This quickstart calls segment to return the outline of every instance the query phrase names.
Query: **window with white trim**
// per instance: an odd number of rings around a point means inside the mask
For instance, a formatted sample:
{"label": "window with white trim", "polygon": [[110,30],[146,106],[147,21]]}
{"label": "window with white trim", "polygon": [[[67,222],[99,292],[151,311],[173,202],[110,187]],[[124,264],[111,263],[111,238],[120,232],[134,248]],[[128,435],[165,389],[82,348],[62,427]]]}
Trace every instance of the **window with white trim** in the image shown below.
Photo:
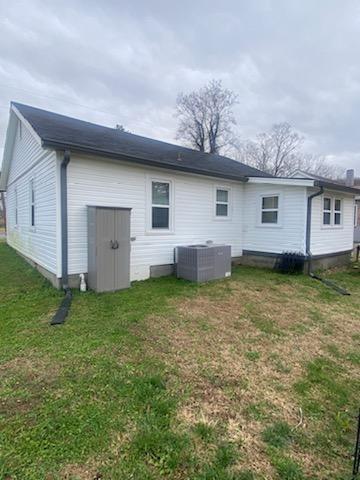
{"label": "window with white trim", "polygon": [[229,215],[229,190],[224,188],[216,188],[216,216],[219,217],[228,217]]}
{"label": "window with white trim", "polygon": [[342,215],[342,203],[341,199],[336,199],[335,197],[334,204],[334,225],[341,225],[342,221],[341,217]]}
{"label": "window with white trim", "polygon": [[329,197],[324,197],[323,200],[323,225],[331,225],[331,221],[332,203],[332,199]]}
{"label": "window with white trim", "polygon": [[359,212],[360,214],[358,207],[358,206],[356,203],[354,206],[354,227],[358,227],[356,226],[360,225],[359,216]]}
{"label": "window with white trim", "polygon": [[169,230],[170,226],[170,191],[171,187],[170,182],[160,181],[152,181],[151,184],[152,206],[151,215],[151,225],[152,229]]}
{"label": "window with white trim", "polygon": [[18,224],[18,193],[17,188],[15,188],[14,197],[14,223],[16,227]]}
{"label": "window with white trim", "polygon": [[273,195],[269,196],[261,196],[261,224],[278,224],[279,218],[279,195]]}
{"label": "window with white trim", "polygon": [[31,227],[35,227],[35,194],[34,179],[30,180],[30,223]]}
{"label": "window with white trim", "polygon": [[327,197],[323,197],[323,226],[342,226],[342,200],[339,198]]}

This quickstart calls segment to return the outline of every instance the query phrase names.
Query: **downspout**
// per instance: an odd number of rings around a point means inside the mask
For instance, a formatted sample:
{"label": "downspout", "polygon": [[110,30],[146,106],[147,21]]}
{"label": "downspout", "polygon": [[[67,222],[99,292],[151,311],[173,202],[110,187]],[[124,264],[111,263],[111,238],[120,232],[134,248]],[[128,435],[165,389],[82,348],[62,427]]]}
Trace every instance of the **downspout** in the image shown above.
{"label": "downspout", "polygon": [[60,168],[60,174],[61,208],[61,242],[62,264],[62,287],[65,291],[69,288],[68,283],[68,223],[67,200],[67,167],[70,161],[70,152],[66,149]]}
{"label": "downspout", "polygon": [[324,190],[325,189],[321,186],[319,190],[313,194],[307,197],[307,209],[306,232],[306,253],[308,261],[308,265],[307,270],[309,275],[313,274],[312,273],[312,257],[310,245],[311,245],[311,231],[312,209],[312,199],[323,194]]}
{"label": "downspout", "polygon": [[63,158],[60,167],[60,194],[61,216],[61,253],[62,263],[61,267],[62,275],[61,281],[62,287],[65,293],[65,297],[61,303],[59,308],[52,319],[51,325],[63,324],[70,308],[72,297],[68,282],[68,220],[67,197],[67,167],[70,161],[70,151],[65,150]]}

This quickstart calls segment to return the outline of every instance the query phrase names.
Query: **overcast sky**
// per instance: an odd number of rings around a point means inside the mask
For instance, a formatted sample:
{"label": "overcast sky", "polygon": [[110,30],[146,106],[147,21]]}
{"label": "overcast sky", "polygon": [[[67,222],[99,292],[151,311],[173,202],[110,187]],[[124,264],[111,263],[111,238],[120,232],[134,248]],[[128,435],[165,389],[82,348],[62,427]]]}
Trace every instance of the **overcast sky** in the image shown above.
{"label": "overcast sky", "polygon": [[333,162],[360,170],[360,2],[356,0],[264,0],[205,1],[109,0],[16,1],[0,0],[0,151],[1,157],[8,116],[9,101],[13,100],[110,126],[120,123],[134,133],[174,142],[176,130],[174,107],[177,94],[198,88],[211,79],[222,79],[225,86],[238,93],[240,102],[236,109],[237,128],[240,139],[248,138],[280,121],[288,121],[306,137],[306,150],[326,156]]}

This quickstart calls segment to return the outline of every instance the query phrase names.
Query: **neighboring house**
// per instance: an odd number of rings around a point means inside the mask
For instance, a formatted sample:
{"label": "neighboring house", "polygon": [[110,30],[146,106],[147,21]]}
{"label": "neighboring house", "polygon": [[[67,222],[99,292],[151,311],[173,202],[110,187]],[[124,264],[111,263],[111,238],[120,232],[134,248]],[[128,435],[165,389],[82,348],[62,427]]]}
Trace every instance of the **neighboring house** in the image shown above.
{"label": "neighboring house", "polygon": [[174,247],[181,245],[209,242],[231,244],[233,261],[263,265],[273,264],[277,256],[286,250],[299,252],[327,265],[347,261],[353,246],[353,215],[355,190],[335,183],[307,178],[275,178],[239,162],[217,155],[204,153],[71,118],[17,103],[11,103],[0,188],[7,191],[7,242],[32,263],[57,286],[77,285],[79,274],[88,272],[88,206],[119,207],[130,216],[130,231],[122,241],[131,246],[129,257],[130,281],[171,273],[174,262]]}
{"label": "neighboring house", "polygon": [[343,185],[354,188],[357,193],[355,197],[354,212],[354,243],[360,243],[360,178],[354,178],[354,169],[350,169],[346,171],[346,177],[344,180],[340,179],[334,181],[306,171],[298,170],[291,176],[294,178],[312,178],[317,180],[326,181],[332,181],[338,184]]}

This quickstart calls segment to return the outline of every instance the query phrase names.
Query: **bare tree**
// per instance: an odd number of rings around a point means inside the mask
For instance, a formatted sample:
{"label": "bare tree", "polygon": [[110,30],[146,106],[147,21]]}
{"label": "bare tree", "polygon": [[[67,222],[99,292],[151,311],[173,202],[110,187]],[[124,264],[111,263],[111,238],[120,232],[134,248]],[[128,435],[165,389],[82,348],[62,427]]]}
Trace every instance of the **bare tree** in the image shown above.
{"label": "bare tree", "polygon": [[333,179],[340,177],[343,173],[342,169],[334,165],[328,163],[324,157],[304,153],[302,147],[304,140],[288,123],[284,123],[274,124],[269,132],[264,132],[257,135],[255,140],[251,140],[244,143],[240,149],[240,160],[261,170],[276,176],[291,176],[295,171],[300,170]]}
{"label": "bare tree", "polygon": [[344,178],[345,174],[345,169],[335,164],[329,163],[324,156],[322,156],[311,154],[303,154],[298,160],[298,165],[296,169],[306,172],[312,173],[323,177],[335,180]]}
{"label": "bare tree", "polygon": [[258,134],[255,140],[246,142],[243,148],[242,156],[244,161],[264,171],[276,176],[287,176],[293,168],[293,165],[298,161],[300,149],[304,140],[288,123],[284,123],[274,124],[269,132],[265,132]]}
{"label": "bare tree", "polygon": [[204,87],[188,94],[181,93],[178,95],[176,107],[176,115],[179,120],[179,124],[177,132],[177,138],[186,142],[196,149],[204,152],[217,153],[222,149],[232,144],[233,138],[232,126],[236,124],[232,109],[237,102],[237,95],[230,90],[223,87],[221,80],[212,80]]}

